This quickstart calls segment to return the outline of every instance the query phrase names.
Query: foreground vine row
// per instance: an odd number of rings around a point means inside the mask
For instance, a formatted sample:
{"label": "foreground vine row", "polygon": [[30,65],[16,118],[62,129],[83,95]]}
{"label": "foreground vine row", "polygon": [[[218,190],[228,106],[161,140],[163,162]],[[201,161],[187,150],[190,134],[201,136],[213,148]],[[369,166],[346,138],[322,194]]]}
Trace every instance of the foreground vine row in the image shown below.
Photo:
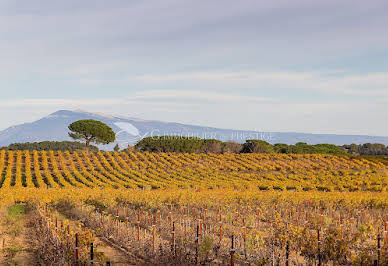
{"label": "foreground vine row", "polygon": [[[112,247],[119,248],[137,264],[180,265],[227,265],[232,261],[240,265],[287,265],[333,265],[385,265],[388,261],[388,198],[386,193],[362,192],[273,192],[221,190],[164,190],[142,191],[119,189],[80,188],[40,190],[26,188],[5,191],[0,197],[0,206],[7,206],[19,202],[23,202],[35,208],[37,215],[34,226],[44,258],[50,261],[73,264],[76,259],[89,265],[90,247],[95,238],[106,239]],[[75,242],[79,246],[75,250]]]}

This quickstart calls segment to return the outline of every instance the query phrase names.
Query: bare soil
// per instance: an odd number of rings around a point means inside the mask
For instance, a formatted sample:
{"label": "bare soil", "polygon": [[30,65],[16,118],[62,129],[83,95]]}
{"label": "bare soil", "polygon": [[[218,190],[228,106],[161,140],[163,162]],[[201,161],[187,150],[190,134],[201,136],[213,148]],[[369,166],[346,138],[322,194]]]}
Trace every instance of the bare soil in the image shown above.
{"label": "bare soil", "polygon": [[[29,237],[31,228],[28,227],[29,216],[28,213],[23,213],[16,215],[8,209],[4,209],[0,211],[0,265],[39,265],[35,258],[34,253],[33,244],[31,238]],[[21,205],[20,209],[21,211],[25,210],[24,206]]]}

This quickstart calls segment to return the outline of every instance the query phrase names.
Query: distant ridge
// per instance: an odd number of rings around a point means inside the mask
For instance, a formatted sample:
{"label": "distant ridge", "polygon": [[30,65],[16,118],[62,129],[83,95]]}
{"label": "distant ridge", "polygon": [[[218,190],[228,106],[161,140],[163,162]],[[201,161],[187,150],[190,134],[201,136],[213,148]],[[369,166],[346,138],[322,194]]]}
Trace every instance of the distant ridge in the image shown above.
{"label": "distant ridge", "polygon": [[[66,110],[60,110],[31,123],[26,123],[10,127],[0,132],[0,146],[6,146],[12,143],[22,142],[53,141],[57,141],[70,140],[67,133],[69,124],[80,119],[94,119],[99,120],[109,125],[117,134],[117,142],[122,147],[135,144],[139,140],[144,137],[163,135],[172,135],[195,136],[202,138],[213,138],[225,141],[229,140],[239,142],[245,142],[246,139],[253,139],[257,138],[265,140],[271,143],[279,143],[294,144],[298,142],[305,142],[310,144],[327,143],[339,145],[355,143],[357,144],[370,143],[380,143],[388,145],[388,137],[380,136],[354,135],[318,134],[286,132],[261,132],[227,129],[223,129],[168,122],[145,120],[121,116],[116,116],[99,113],[93,113],[81,110],[72,111]],[[106,149],[112,149],[115,144],[100,147]]]}

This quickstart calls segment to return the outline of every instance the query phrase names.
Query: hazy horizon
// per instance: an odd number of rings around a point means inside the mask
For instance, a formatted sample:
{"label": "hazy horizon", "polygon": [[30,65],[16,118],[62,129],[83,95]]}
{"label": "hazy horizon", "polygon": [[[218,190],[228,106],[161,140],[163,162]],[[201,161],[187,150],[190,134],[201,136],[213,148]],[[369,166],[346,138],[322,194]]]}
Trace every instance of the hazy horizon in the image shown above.
{"label": "hazy horizon", "polygon": [[[168,124],[171,123],[176,123],[188,126],[197,126],[205,128],[211,128],[223,130],[230,130],[241,131],[241,133],[246,132],[250,132],[248,131],[266,134],[275,133],[289,133],[294,134],[292,133],[301,134],[331,135],[346,136],[360,136],[383,137],[388,137],[388,136],[371,135],[359,134],[345,134],[325,133],[321,133],[290,131],[262,131],[254,129],[250,130],[246,130],[237,128],[233,128],[211,127],[204,125],[184,123],[180,123],[175,121],[161,120],[144,119],[140,117],[131,117],[113,113],[91,112],[87,110],[82,109],[78,109],[70,110],[62,109],[56,111],[52,113],[47,114],[41,117],[36,120],[28,122],[21,122],[23,123],[13,125],[5,129],[26,124],[34,123],[42,119],[48,118],[55,114],[59,112],[65,112],[84,113],[88,114],[97,115],[96,119],[97,121],[99,116],[103,119],[109,118],[116,119],[123,119],[136,121],[153,122],[160,122]],[[173,135],[178,132],[166,132],[165,136],[166,135]],[[201,138],[207,138],[198,136],[196,136]],[[212,137],[207,137],[208,138]]]}
{"label": "hazy horizon", "polygon": [[116,115],[213,127],[270,132],[293,132],[388,136],[388,37],[386,33],[388,2],[382,1],[292,1],[263,2],[259,1],[145,1],[50,1],[46,0],[28,1],[0,0],[0,59],[0,110],[3,114],[0,119],[0,130],[18,124],[35,120],[61,109],[72,110],[78,109]]}

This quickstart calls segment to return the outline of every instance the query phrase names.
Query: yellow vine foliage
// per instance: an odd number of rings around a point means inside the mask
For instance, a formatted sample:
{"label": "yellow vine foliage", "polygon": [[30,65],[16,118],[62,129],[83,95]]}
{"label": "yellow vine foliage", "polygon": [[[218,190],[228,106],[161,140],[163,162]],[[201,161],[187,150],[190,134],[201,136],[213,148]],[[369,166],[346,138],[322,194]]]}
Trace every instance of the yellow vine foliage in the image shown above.
{"label": "yellow vine foliage", "polygon": [[388,173],[386,164],[357,157],[322,155],[244,154],[187,154],[165,153],[130,153],[104,152],[92,153],[41,151],[0,151],[0,189],[47,188],[101,188],[156,189],[181,188],[186,189],[225,189],[275,191],[361,191],[386,192],[388,185]]}

